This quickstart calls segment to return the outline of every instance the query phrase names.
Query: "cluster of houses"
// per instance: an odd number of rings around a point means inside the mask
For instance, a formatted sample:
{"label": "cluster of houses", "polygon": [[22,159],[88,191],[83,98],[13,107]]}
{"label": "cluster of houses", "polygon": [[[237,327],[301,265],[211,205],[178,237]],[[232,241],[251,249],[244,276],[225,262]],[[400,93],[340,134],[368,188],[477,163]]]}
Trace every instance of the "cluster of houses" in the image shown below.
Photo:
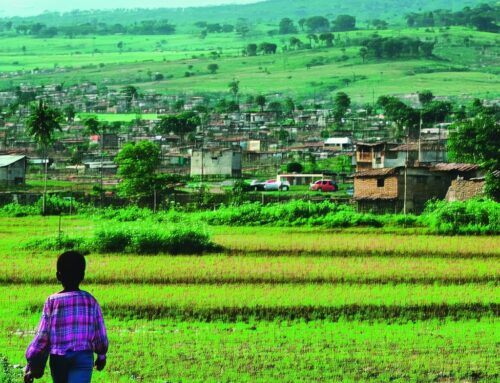
{"label": "cluster of houses", "polygon": [[[365,110],[352,111],[344,121],[341,129],[334,132],[334,137],[324,138],[322,132],[334,123],[329,109],[294,110],[284,118],[280,111],[257,111],[249,105],[242,104],[239,111],[227,113],[212,112],[203,119],[203,123],[190,138],[169,134],[157,135],[154,130],[159,118],[138,119],[128,126],[125,134],[123,129],[96,135],[88,135],[82,122],[77,118],[65,124],[62,137],[55,142],[47,164],[54,174],[115,177],[117,167],[113,160],[125,142],[152,141],[160,145],[162,162],[161,171],[205,178],[237,178],[255,174],[277,174],[279,179],[288,179],[292,185],[309,182],[322,177],[333,177],[325,171],[314,175],[278,174],[281,166],[292,161],[322,160],[343,155],[351,158],[352,171],[342,175],[353,182],[353,199],[363,211],[395,212],[402,211],[421,211],[426,201],[432,198],[453,200],[470,198],[484,191],[484,178],[477,165],[448,163],[446,145],[448,130],[445,124],[421,130],[419,142],[394,143],[390,138],[390,122],[380,115],[368,116]],[[118,91],[98,89],[94,83],[85,82],[70,87],[50,86],[34,88],[20,88],[18,92],[34,92],[39,97],[48,97],[54,105],[63,108],[69,98],[77,111],[120,113],[136,109],[145,114],[158,115],[172,113],[168,108],[178,97],[154,94],[144,95],[137,99]],[[27,167],[43,169],[46,160],[40,157],[32,140],[27,136],[22,122],[29,112],[27,106],[19,106],[16,118],[7,118],[0,114],[0,184],[24,184]],[[192,110],[206,101],[201,97],[189,97],[182,102],[184,110]],[[0,106],[9,104],[17,97],[16,92],[0,92]],[[79,159],[70,158],[69,151],[79,147],[87,147]]]}

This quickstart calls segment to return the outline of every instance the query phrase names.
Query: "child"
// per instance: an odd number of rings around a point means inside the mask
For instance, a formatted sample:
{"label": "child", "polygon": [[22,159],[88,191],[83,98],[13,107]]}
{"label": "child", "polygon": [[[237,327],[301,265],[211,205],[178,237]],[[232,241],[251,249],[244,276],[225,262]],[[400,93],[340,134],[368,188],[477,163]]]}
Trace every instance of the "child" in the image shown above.
{"label": "child", "polygon": [[[24,382],[33,382],[33,378],[41,377],[40,366],[36,366],[44,354],[50,354],[50,366],[53,383],[89,383],[91,379],[93,364],[99,372],[105,367],[108,341],[100,306],[92,295],[78,288],[84,278],[86,262],[84,257],[81,253],[74,251],[69,251],[60,255],[57,261],[57,278],[64,288],[61,292],[49,296],[44,305],[41,321],[36,336],[26,351],[26,357],[28,362],[25,375]],[[93,357],[94,352],[98,355],[94,364]]]}

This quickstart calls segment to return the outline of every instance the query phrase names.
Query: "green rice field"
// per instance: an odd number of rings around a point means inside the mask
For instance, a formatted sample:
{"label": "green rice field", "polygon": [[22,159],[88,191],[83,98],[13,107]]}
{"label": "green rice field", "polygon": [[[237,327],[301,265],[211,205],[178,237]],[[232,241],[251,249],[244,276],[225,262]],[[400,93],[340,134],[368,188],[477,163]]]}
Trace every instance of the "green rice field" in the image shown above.
{"label": "green rice field", "polygon": [[[104,382],[497,382],[500,377],[498,358],[500,341],[499,316],[500,236],[427,236],[409,231],[390,233],[375,229],[339,230],[296,228],[214,226],[205,228],[224,250],[218,253],[199,255],[88,254],[86,280],[82,288],[92,293],[102,304],[110,340],[108,365],[102,373],[95,372],[93,381]],[[22,244],[31,239],[57,234],[59,223],[58,217],[0,218],[0,348],[13,364],[24,364],[23,353],[34,334],[45,297],[61,288],[55,282],[55,251],[24,250]],[[61,227],[65,234],[90,236],[95,228],[112,222],[79,216],[62,218]],[[40,382],[50,382],[47,375]]]}

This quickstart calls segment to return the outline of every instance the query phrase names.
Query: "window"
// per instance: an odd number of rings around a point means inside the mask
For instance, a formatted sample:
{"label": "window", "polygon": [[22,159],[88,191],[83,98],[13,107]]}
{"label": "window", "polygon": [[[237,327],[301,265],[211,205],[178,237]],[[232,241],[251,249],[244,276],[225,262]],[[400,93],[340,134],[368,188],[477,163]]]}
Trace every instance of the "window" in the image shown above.
{"label": "window", "polygon": [[396,151],[387,151],[385,155],[386,159],[391,159],[393,160],[398,159],[398,152]]}
{"label": "window", "polygon": [[377,180],[377,187],[384,187],[385,185],[385,180],[384,178],[380,178],[378,179]]}

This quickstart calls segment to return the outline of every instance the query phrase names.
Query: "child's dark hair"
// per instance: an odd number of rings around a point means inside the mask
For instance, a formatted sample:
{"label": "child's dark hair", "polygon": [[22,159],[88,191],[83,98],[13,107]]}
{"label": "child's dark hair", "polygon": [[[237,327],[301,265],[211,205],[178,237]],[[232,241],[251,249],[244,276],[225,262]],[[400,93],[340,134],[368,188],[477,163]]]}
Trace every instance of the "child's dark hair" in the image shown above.
{"label": "child's dark hair", "polygon": [[58,278],[62,284],[66,287],[78,287],[84,277],[85,273],[86,263],[85,258],[82,253],[75,251],[68,251],[63,253],[58,257],[57,264],[57,268]]}

